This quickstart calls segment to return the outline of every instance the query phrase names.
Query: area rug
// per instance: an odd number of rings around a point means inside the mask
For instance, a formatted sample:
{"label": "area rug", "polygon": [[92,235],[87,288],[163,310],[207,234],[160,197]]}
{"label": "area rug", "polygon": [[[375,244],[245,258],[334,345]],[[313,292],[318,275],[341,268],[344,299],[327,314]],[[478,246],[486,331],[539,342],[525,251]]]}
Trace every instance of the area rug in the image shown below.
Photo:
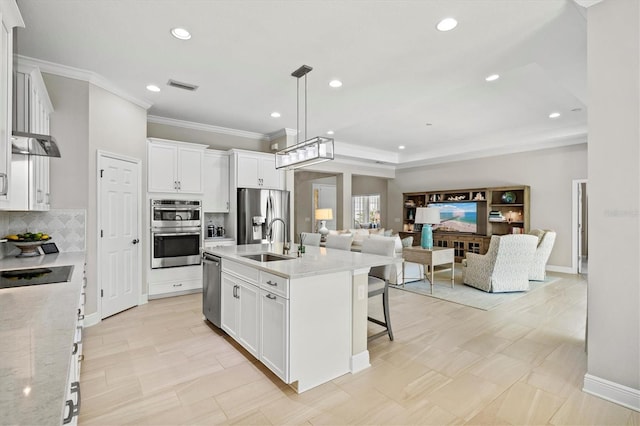
{"label": "area rug", "polygon": [[510,302],[524,296],[553,282],[561,278],[548,275],[546,280],[541,282],[530,281],[530,290],[526,292],[494,293],[488,293],[462,283],[461,267],[456,264],[455,278],[454,280],[455,286],[451,289],[450,271],[435,272],[435,286],[432,295],[430,282],[423,280],[406,283],[403,287],[394,285],[390,287],[456,303],[482,310],[491,310],[502,304]]}

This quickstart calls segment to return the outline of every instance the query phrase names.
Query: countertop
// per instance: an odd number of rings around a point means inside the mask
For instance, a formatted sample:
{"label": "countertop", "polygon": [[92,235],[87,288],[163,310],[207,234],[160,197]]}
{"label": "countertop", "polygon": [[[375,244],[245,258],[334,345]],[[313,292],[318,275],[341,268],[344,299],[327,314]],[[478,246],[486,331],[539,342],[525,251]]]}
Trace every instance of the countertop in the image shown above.
{"label": "countertop", "polygon": [[204,251],[221,257],[281,276],[285,278],[298,278],[373,267],[394,263],[397,259],[390,257],[319,247],[305,246],[306,252],[302,257],[297,257],[297,244],[292,244],[289,256],[292,260],[261,262],[242,257],[242,255],[268,252],[271,253],[282,254],[282,243],[267,244],[239,245],[217,247],[206,249]]}
{"label": "countertop", "polygon": [[0,387],[0,424],[49,425],[62,425],[64,403],[77,317],[77,307],[81,292],[85,257],[83,252],[44,255],[31,258],[6,258],[0,260],[0,270],[51,266],[74,265],[71,282],[0,289]]}

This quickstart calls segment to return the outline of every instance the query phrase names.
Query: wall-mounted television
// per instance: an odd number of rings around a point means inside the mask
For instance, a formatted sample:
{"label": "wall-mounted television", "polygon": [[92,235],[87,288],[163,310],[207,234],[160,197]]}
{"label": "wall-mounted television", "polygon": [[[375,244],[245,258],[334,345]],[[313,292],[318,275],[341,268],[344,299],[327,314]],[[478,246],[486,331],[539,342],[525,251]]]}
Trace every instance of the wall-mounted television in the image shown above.
{"label": "wall-mounted television", "polygon": [[433,230],[439,232],[454,232],[461,233],[486,234],[486,222],[484,218],[486,215],[486,204],[474,202],[436,202],[434,203],[429,203],[427,207],[435,207],[440,209],[440,215],[441,223],[432,225]]}

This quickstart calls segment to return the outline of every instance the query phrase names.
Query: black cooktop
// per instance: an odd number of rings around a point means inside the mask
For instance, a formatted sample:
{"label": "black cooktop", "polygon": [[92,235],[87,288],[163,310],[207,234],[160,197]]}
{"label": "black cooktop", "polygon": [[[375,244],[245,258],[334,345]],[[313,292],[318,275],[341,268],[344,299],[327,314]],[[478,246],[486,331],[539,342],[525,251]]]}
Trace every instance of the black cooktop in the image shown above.
{"label": "black cooktop", "polygon": [[57,266],[42,268],[19,269],[13,270],[0,271],[0,289],[25,286],[45,284],[69,282],[73,269],[73,265],[67,265],[65,266]]}

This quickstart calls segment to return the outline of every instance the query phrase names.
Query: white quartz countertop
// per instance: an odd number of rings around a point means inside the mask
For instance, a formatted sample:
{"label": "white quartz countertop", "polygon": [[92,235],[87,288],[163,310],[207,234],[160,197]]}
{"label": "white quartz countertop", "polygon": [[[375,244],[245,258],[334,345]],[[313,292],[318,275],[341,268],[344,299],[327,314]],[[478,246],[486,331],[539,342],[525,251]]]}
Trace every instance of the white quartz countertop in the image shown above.
{"label": "white quartz countertop", "polygon": [[83,252],[44,255],[32,258],[6,258],[0,260],[0,270],[70,265],[74,266],[71,282],[0,289],[0,425],[58,425],[62,423],[67,381],[77,317],[77,307],[81,292],[85,257]]}
{"label": "white quartz countertop", "polygon": [[227,246],[204,249],[204,252],[237,262],[287,278],[298,278],[373,267],[394,263],[397,259],[390,257],[319,247],[305,246],[306,252],[302,257],[297,257],[297,244],[292,244],[288,260],[265,262],[261,262],[243,257],[243,255],[261,253],[273,253],[283,255],[282,243],[275,243],[271,244],[262,244]]}

